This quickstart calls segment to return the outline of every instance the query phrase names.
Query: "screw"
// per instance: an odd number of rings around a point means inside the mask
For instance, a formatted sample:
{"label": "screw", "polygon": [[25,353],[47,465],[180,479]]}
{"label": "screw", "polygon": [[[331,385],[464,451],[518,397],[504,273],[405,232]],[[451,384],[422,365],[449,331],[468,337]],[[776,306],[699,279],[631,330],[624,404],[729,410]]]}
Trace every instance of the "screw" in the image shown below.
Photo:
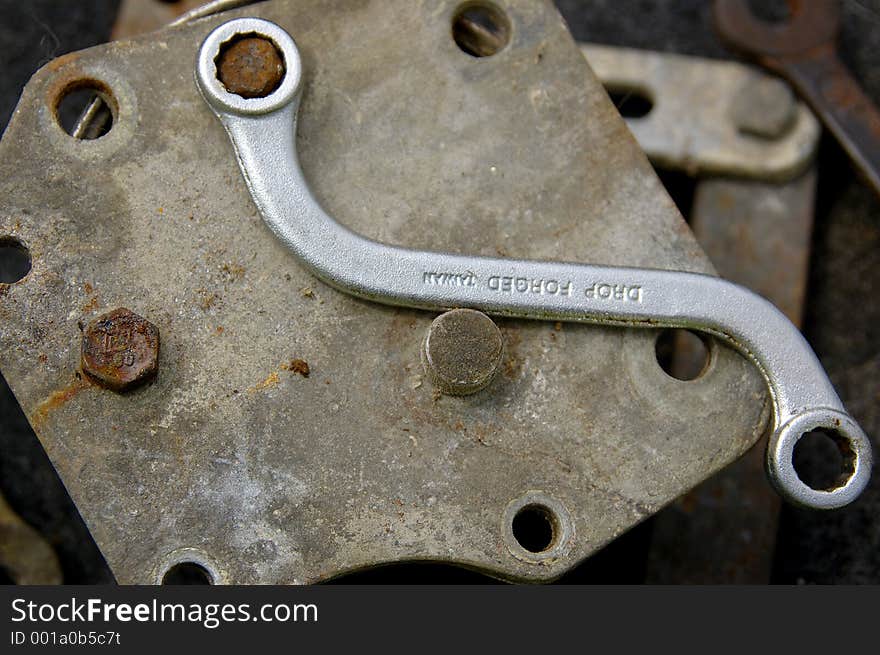
{"label": "screw", "polygon": [[234,41],[224,46],[217,59],[218,78],[223,84],[227,91],[245,98],[261,98],[269,95],[278,88],[285,74],[285,66],[279,50],[269,39],[259,36],[248,36]]}
{"label": "screw", "polygon": [[474,393],[488,386],[499,369],[502,357],[503,343],[501,332],[493,320],[481,312],[469,309],[455,309],[440,315],[432,322],[422,348],[422,360],[427,375],[437,389],[449,395],[466,395]]}
{"label": "screw", "polygon": [[158,370],[159,340],[159,329],[148,321],[125,308],[118,308],[95,319],[83,330],[81,358],[82,371],[103,386],[119,392],[127,391],[155,377]]}

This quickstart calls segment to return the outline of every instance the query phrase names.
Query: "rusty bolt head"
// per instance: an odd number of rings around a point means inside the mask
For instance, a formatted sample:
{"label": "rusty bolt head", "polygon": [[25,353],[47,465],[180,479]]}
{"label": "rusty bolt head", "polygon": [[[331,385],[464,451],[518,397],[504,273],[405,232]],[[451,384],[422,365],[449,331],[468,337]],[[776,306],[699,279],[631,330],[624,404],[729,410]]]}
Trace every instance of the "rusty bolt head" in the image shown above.
{"label": "rusty bolt head", "polygon": [[259,98],[267,96],[277,89],[285,75],[285,66],[281,55],[274,43],[264,37],[256,36],[248,36],[234,41],[223,48],[217,60],[218,78],[228,92],[247,98]]}
{"label": "rusty bolt head", "polygon": [[100,316],[89,324],[83,332],[82,341],[81,364],[83,372],[103,386],[121,392],[131,389],[155,377],[158,370],[159,329],[148,321],[125,308],[119,308]]}
{"label": "rusty bolt head", "polygon": [[434,386],[440,391],[449,395],[465,395],[474,393],[486,387],[496,375],[502,360],[503,340],[499,329],[491,318],[479,311],[468,309],[455,309],[442,314],[432,322],[422,348],[422,359],[426,373]]}

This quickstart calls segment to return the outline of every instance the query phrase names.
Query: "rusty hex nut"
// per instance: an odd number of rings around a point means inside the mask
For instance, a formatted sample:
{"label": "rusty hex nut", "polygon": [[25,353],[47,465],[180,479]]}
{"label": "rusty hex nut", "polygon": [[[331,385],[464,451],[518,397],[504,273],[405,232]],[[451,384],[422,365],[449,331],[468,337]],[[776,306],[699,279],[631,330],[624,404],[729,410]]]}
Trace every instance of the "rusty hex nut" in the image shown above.
{"label": "rusty hex nut", "polygon": [[278,88],[285,75],[285,67],[281,54],[273,42],[261,36],[247,36],[236,40],[224,46],[219,55],[216,62],[219,80],[229,92],[245,98],[261,98],[269,95]]}
{"label": "rusty hex nut", "polygon": [[119,392],[127,391],[155,377],[158,370],[159,342],[159,331],[157,327],[145,319],[125,308],[118,308],[95,319],[84,329],[82,337],[81,363],[82,371],[99,384]]}

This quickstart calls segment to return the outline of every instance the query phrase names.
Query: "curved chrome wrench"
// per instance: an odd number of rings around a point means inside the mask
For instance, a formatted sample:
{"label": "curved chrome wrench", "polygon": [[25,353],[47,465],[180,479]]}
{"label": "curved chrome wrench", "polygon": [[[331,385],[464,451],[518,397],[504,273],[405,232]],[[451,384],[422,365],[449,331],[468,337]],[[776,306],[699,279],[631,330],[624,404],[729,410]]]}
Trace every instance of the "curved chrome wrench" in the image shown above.
{"label": "curved chrome wrench", "polygon": [[[572,263],[504,259],[415,250],[374,242],[351,231],[329,216],[313,197],[299,165],[296,147],[296,125],[302,87],[302,63],[294,40],[276,24],[260,19],[234,19],[216,28],[201,45],[195,77],[202,94],[230,136],[246,183],[267,225],[313,274],[340,290],[376,302],[435,310],[468,307],[503,316],[636,327],[681,327],[704,331],[728,342],[753,361],[767,381],[775,411],[775,422],[767,453],[768,476],[777,489],[788,501],[808,507],[826,509],[844,506],[857,497],[868,483],[872,462],[870,441],[844,408],[818,360],[798,330],[772,304],[744,288],[707,275],[661,270],[609,267]],[[255,34],[271,39],[283,55],[287,72],[279,87],[266,97],[248,99],[229,93],[218,79],[215,61],[223,45],[238,36]],[[836,489],[816,490],[801,482],[792,464],[793,447],[804,433],[822,428],[838,436],[852,469]]]}

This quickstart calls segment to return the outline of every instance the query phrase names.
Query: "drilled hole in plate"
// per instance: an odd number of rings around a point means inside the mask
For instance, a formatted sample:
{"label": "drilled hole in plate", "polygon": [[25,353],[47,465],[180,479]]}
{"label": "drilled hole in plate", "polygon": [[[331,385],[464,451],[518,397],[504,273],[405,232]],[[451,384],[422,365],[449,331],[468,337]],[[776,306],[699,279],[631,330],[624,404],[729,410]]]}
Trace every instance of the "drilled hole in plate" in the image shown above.
{"label": "drilled hole in plate", "polygon": [[641,118],[649,114],[653,108],[653,100],[642,90],[633,88],[617,87],[610,87],[606,89],[613,103],[622,117],[632,119]]}
{"label": "drilled hole in plate", "polygon": [[0,585],[16,585],[17,583],[9,570],[2,566],[0,566]]}
{"label": "drilled hole in plate", "polygon": [[691,381],[700,378],[705,372],[710,364],[711,354],[708,342],[704,337],[692,331],[683,329],[664,329],[658,334],[655,344],[655,353],[658,364],[669,376],[682,381]]}
{"label": "drilled hole in plate", "polygon": [[804,434],[795,445],[792,456],[792,464],[800,480],[812,489],[819,491],[828,491],[843,486],[855,472],[856,458],[848,439],[829,429],[816,429]]}
{"label": "drilled hole in plate", "polygon": [[532,553],[539,553],[547,551],[556,543],[559,529],[558,521],[551,509],[539,504],[529,504],[520,509],[515,515],[512,521],[512,533],[518,544],[524,549]]}
{"label": "drilled hole in plate", "polygon": [[182,562],[172,565],[162,578],[162,585],[212,585],[214,582],[212,574],[203,566],[195,562]]}
{"label": "drilled hole in plate", "polygon": [[0,236],[0,283],[10,284],[22,280],[31,271],[31,260],[29,251],[21,242],[13,237],[8,237]]}
{"label": "drilled hole in plate", "polygon": [[92,140],[101,138],[110,132],[116,119],[116,102],[111,91],[106,85],[94,80],[80,80],[68,86],[58,98],[55,108],[56,119],[67,134],[79,140]]}
{"label": "drilled hole in plate", "polygon": [[511,25],[505,13],[499,8],[488,2],[467,2],[459,7],[453,16],[452,25],[452,35],[455,42],[462,51],[474,57],[489,57],[499,52],[509,43],[511,34]]}

